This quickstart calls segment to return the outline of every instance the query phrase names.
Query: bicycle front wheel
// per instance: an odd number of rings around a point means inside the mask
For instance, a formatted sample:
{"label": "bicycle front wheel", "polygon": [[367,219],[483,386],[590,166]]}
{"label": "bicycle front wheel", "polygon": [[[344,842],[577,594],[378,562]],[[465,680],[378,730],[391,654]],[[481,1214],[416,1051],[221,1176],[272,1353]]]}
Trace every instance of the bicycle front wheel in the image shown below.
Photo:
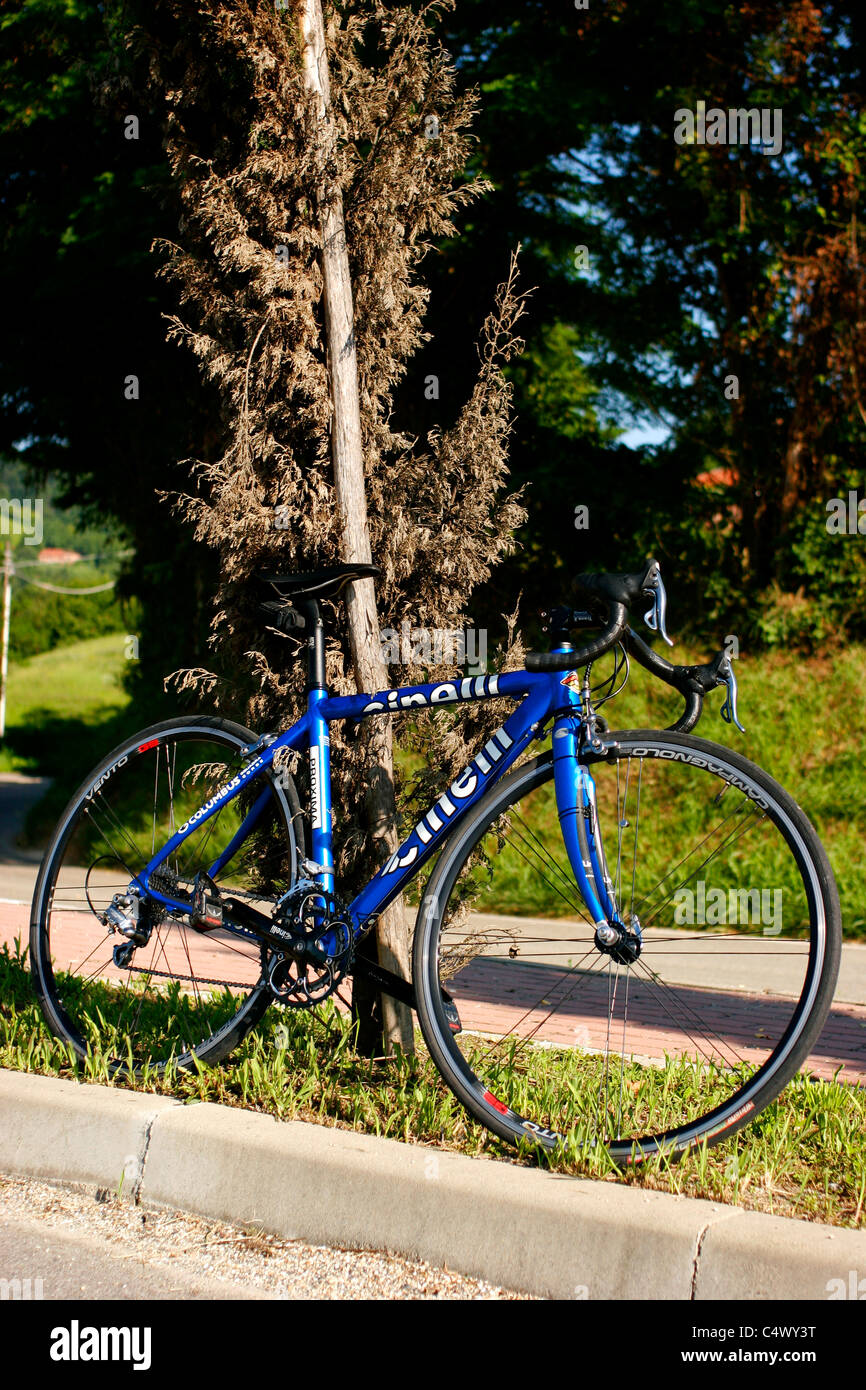
{"label": "bicycle front wheel", "polygon": [[676,734],[634,730],[609,735],[615,746],[609,761],[592,764],[603,860],[622,919],[641,940],[637,958],[625,964],[595,944],[595,929],[575,883],[558,827],[550,752],[519,767],[490,791],[445,847],[427,886],[415,929],[414,966],[419,1018],[427,1046],[446,1083],[481,1124],[511,1142],[528,1139],[551,1149],[570,1143],[575,1152],[603,1144],[618,1164],[721,1140],[749,1122],[782,1089],[808,1056],[830,1008],[842,943],[838,895],[828,859],[806,815],[776,782],[747,760],[712,743]]}
{"label": "bicycle front wheel", "polygon": [[[113,750],[81,786],[64,813],[45,856],[36,887],[31,922],[31,967],[35,990],[50,1030],[82,1057],[98,1057],[110,1076],[139,1074],[143,1069],[217,1062],[227,1055],[259,1020],[270,1002],[266,948],[225,928],[199,932],[191,924],[189,911],[172,910],[145,898],[141,910],[148,940],[131,950],[105,917],[108,907],[184,823],[240,770],[255,736],[240,726],[218,718],[188,717],[151,726]],[[214,872],[217,887],[269,915],[277,898],[293,884],[304,849],[300,807],[292,778],[269,770],[190,834],[153,876],[151,886],[176,900],[191,901],[197,874]],[[213,868],[256,804],[260,808],[247,833],[219,874]]]}

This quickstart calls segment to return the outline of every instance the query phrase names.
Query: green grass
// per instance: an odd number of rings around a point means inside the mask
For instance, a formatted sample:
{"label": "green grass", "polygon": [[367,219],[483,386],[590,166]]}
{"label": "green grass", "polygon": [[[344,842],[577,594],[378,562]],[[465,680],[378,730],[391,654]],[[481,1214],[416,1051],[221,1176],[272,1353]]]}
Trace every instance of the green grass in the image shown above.
{"label": "green grass", "polygon": [[[248,1109],[286,1120],[295,1118],[468,1154],[550,1168],[556,1172],[658,1189],[841,1226],[862,1227],[866,1189],[866,1090],[800,1076],[745,1131],[712,1148],[700,1147],[675,1164],[661,1157],[628,1172],[617,1171],[606,1156],[587,1149],[549,1157],[528,1146],[519,1155],[474,1123],[443,1084],[420,1043],[418,1056],[371,1060],[357,1056],[348,1019],[327,1004],[313,1013],[272,1009],[226,1064],[161,1076],[142,1074],[132,1088]],[[112,1085],[106,1059],[97,1053],[84,1064],[49,1034],[34,999],[23,956],[0,950],[0,1067]],[[664,1100],[662,1093],[689,1086],[688,1068],[675,1065],[666,1072],[653,1068],[652,1083],[658,1095],[647,1095],[647,1108]],[[552,1061],[550,1049],[540,1049],[519,1084],[543,1089]],[[575,1068],[589,1067],[584,1084],[592,1086],[594,1059],[575,1056]]]}
{"label": "green grass", "polygon": [[120,683],[125,667],[123,634],[108,634],[46,652],[10,666],[7,717],[8,732],[11,739],[15,730],[39,729],[52,720],[76,720],[86,724],[98,723],[116,713],[129,703]]}
{"label": "green grass", "polygon": [[127,708],[129,700],[120,683],[125,666],[122,634],[110,634],[56,649],[10,665],[7,700],[6,736],[0,752],[0,769],[56,775],[57,767],[69,753],[72,730],[78,735],[72,751],[77,754],[82,734],[89,746],[88,732],[94,735],[95,762],[106,749],[101,732]]}
{"label": "green grass", "polygon": [[37,844],[46,839],[73,791],[95,764],[125,735],[140,723],[120,682],[126,667],[123,634],[114,633],[58,648],[9,666],[6,738],[0,750],[0,770],[47,775],[55,780],[46,797],[28,818],[27,839]]}

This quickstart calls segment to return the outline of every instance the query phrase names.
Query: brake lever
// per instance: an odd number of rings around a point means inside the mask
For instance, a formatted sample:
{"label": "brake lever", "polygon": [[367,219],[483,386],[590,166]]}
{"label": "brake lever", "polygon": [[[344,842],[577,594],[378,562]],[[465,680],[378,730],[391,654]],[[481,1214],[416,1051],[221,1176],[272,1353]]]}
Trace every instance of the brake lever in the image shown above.
{"label": "brake lever", "polygon": [[726,685],[726,697],[720,711],[722,717],[726,722],[734,724],[741,732],[745,732],[745,728],[739,721],[737,708],[738,690],[738,684],[731,660],[730,655],[726,653],[724,662],[720,664],[718,683]]}
{"label": "brake lever", "polygon": [[667,595],[657,564],[651,572],[651,576],[643,590],[644,594],[652,595],[653,601],[652,606],[644,616],[644,621],[649,629],[658,633],[669,646],[675,645],[667,634],[666,625]]}

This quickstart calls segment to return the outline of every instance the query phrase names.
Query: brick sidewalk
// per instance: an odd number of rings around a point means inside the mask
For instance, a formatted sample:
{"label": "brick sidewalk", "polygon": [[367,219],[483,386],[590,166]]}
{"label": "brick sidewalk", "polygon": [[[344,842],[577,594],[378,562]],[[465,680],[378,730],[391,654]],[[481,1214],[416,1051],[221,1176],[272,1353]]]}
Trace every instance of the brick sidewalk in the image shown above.
{"label": "brick sidewalk", "polygon": [[[714,991],[681,985],[661,987],[632,971],[628,991],[628,1042],[634,1056],[656,1060],[668,1055],[687,1055],[717,1061],[761,1063],[791,1019],[791,1003],[769,995]],[[519,966],[490,959],[477,959],[449,984],[464,1025],[492,1035],[505,1033],[520,1019],[520,1035],[533,1033],[542,1041],[605,1051],[608,1031],[608,971],[582,972],[576,979],[546,965]],[[866,1008],[840,1003],[834,1005],[810,1060],[810,1071],[829,1080],[840,1069],[839,1080],[866,1085]],[[610,1047],[617,1047],[616,1020],[622,1021],[623,974],[610,1033]]]}
{"label": "brick sidewalk", "polygon": [[[569,975],[554,966],[533,963],[519,964],[479,956],[448,985],[457,1003],[464,1028],[497,1035],[519,1029],[520,1036],[531,1035],[544,1042],[604,1051],[608,1037],[608,971],[587,971]],[[656,1060],[667,1055],[759,1063],[790,1020],[790,1004],[777,996],[676,985],[660,988],[638,970],[630,972],[628,988],[629,1047],[634,1056]],[[866,1007],[841,1002],[834,1005],[810,1060],[810,1070],[819,1077],[866,1085]],[[150,961],[156,969],[187,974],[187,950],[197,976],[253,984],[259,973],[256,961],[222,944],[217,934],[165,933],[160,958]],[[63,959],[56,960],[60,966],[77,965],[95,946],[91,917],[81,913],[63,913]],[[29,909],[23,904],[0,903],[0,940],[11,945],[18,934],[27,943]],[[615,1017],[611,1027],[611,1046],[617,1047],[616,1018],[620,1020],[625,977],[621,973]],[[122,977],[110,962],[98,972],[106,978]],[[96,967],[104,957],[92,955]]]}

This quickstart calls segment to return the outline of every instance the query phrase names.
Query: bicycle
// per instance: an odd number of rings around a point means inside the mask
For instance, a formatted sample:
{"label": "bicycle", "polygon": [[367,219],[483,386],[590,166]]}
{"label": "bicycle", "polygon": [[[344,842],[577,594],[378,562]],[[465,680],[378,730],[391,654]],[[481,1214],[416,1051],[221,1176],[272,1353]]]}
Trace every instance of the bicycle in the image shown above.
{"label": "bicycle", "polygon": [[[114,1076],[221,1061],[274,1003],[309,1009],[336,995],[360,974],[416,1009],[424,1042],[444,1081],[476,1120],[510,1143],[604,1145],[617,1164],[719,1141],[747,1124],[781,1091],[810,1052],[830,1007],[840,956],[840,904],[829,861],[806,815],[774,780],[742,756],[691,735],[709,691],[726,686],[723,716],[739,727],[735,672],[724,650],[704,665],[672,666],[629,626],[629,607],[649,599],[646,623],[665,639],[666,596],[657,562],[634,574],[584,574],[575,581],[586,608],[557,607],[549,615],[552,650],[527,655],[525,669],[335,698],[326,690],[321,602],[379,571],[373,565],[343,565],[305,575],[269,576],[268,621],[307,645],[307,710],[288,731],[259,737],[231,721],[201,716],[170,719],[122,742],[86,779],[67,806],[43,861],[32,904],[31,953],[33,982],[48,1026],[82,1058],[97,1049]],[[333,864],[329,724],[493,698],[516,700],[516,708],[364,887],[347,903],[338,896]],[[631,657],[683,695],[684,714],[666,730],[611,730],[599,711]],[[411,981],[402,980],[355,950],[380,913],[430,863],[417,911]],[[284,763],[288,751],[310,757],[309,817]],[[614,651],[614,676],[593,687],[592,664]],[[603,630],[576,648],[571,635],[588,626]],[[551,748],[525,756],[549,731]]]}

